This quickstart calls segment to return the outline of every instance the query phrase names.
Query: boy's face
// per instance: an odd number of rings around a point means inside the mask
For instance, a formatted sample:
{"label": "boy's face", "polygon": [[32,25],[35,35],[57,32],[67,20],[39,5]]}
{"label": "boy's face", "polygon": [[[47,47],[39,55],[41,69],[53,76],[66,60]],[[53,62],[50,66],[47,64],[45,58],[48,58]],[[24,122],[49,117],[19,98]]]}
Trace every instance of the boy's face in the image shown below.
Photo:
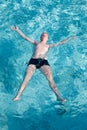
{"label": "boy's face", "polygon": [[40,38],[42,40],[40,41],[46,40],[47,42],[48,38],[48,33],[47,32],[43,32]]}

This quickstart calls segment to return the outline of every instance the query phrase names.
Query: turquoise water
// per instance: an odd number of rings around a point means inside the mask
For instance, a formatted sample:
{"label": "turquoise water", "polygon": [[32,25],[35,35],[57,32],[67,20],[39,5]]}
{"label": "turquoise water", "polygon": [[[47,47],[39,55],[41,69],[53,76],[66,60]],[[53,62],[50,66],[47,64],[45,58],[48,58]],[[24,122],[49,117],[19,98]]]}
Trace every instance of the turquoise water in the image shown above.
{"label": "turquoise water", "polygon": [[[0,3],[0,130],[61,130],[87,130],[87,69],[87,25],[86,27],[87,19],[87,0],[80,1],[76,0],[52,0],[54,1],[48,0],[47,1],[41,0],[1,0]],[[26,35],[38,40],[40,36],[43,31],[47,31],[49,34],[49,39],[48,43],[54,43],[62,40],[70,36],[76,35],[77,39],[71,41],[64,45],[51,49],[50,50],[47,55],[52,68],[53,74],[54,79],[61,93],[68,101],[65,105],[61,104],[57,102],[54,94],[49,87],[48,83],[44,77],[39,70],[37,70],[28,85],[26,89],[21,97],[21,100],[17,102],[13,102],[12,100],[21,84],[23,80],[27,66],[26,62],[28,62],[32,55],[33,50],[33,46],[23,39],[15,32],[9,28],[13,25],[17,25]]]}

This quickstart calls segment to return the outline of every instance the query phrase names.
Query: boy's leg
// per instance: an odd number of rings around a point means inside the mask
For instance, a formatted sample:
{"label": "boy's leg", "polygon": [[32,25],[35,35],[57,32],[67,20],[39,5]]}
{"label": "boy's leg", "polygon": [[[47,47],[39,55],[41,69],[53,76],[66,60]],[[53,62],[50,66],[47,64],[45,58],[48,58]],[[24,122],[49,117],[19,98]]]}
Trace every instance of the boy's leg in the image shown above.
{"label": "boy's leg", "polygon": [[49,84],[51,88],[57,97],[57,99],[63,102],[65,101],[65,99],[61,97],[59,91],[54,82],[51,69],[50,66],[46,65],[42,66],[40,70],[41,70],[41,71],[46,77],[49,82]]}
{"label": "boy's leg", "polygon": [[23,82],[15,98],[13,99],[14,101],[19,100],[20,97],[28,82],[31,78],[36,69],[35,65],[29,65],[27,71]]}

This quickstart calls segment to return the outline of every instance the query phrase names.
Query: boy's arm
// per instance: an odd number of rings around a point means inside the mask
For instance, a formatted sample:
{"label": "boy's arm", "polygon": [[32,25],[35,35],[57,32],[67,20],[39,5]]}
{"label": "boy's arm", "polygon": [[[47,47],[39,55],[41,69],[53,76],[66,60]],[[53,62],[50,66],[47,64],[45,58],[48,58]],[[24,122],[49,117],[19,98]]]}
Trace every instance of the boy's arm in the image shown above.
{"label": "boy's arm", "polygon": [[36,42],[36,41],[26,36],[17,26],[13,26],[12,28],[11,26],[11,29],[19,33],[20,35],[21,36],[26,40],[30,42],[31,43],[35,44]]}
{"label": "boy's arm", "polygon": [[50,44],[49,46],[50,48],[54,47],[67,43],[67,42],[76,38],[76,36],[71,36],[73,37],[70,37],[62,41],[55,44]]}

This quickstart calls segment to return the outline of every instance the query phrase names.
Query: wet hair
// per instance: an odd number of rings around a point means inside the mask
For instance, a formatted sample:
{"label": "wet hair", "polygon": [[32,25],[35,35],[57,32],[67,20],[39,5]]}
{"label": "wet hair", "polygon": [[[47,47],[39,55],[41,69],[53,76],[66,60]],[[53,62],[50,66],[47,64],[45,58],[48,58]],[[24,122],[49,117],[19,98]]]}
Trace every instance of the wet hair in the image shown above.
{"label": "wet hair", "polygon": [[47,34],[48,35],[48,39],[49,37],[48,33],[45,31],[43,32],[42,33],[40,37],[40,39],[42,39],[42,35],[45,34]]}
{"label": "wet hair", "polygon": [[48,34],[48,32],[44,31],[46,32],[41,33],[44,34],[42,33]]}
{"label": "wet hair", "polygon": [[43,34],[47,34],[48,36],[48,32],[44,32],[40,35],[42,36]]}
{"label": "wet hair", "polygon": [[46,34],[48,35],[48,31],[47,33],[46,31],[41,34],[41,35]]}

